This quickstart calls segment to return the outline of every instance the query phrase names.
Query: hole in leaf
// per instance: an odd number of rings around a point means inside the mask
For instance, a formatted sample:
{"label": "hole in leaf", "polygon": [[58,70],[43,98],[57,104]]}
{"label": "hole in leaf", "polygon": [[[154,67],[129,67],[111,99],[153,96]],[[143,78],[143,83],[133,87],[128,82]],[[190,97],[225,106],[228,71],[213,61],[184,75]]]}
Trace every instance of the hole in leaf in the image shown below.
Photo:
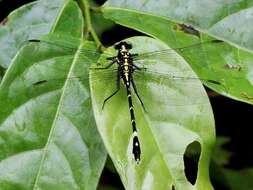
{"label": "hole in leaf", "polygon": [[174,185],[173,184],[171,190],[176,190]]}
{"label": "hole in leaf", "polygon": [[195,184],[197,177],[198,169],[198,165],[199,159],[201,152],[201,146],[199,142],[195,141],[191,143],[190,143],[187,147],[184,154],[184,160],[185,174],[188,181],[193,185]]}

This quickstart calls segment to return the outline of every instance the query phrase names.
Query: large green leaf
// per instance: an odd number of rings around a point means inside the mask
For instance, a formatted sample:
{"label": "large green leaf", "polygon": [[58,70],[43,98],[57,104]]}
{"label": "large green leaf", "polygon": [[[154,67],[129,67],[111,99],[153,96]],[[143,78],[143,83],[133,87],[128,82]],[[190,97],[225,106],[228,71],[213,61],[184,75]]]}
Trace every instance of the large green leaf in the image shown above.
{"label": "large green leaf", "polygon": [[44,34],[47,34],[51,29],[55,19],[59,11],[63,4],[63,0],[40,0],[23,6],[17,9],[10,14],[5,20],[1,22],[0,27],[0,66],[7,68],[23,42],[27,40],[27,39],[36,38]]}
{"label": "large green leaf", "polygon": [[[88,80],[79,80],[74,76],[84,75],[88,73],[86,71],[90,64],[96,62],[97,57],[90,54],[84,56],[80,54],[80,49],[96,51],[96,47],[92,42],[77,40],[76,51],[66,51],[62,48],[41,43],[29,43],[18,52],[1,83],[0,92],[0,188],[6,190],[25,190],[38,189],[45,190],[96,189],[99,178],[106,159],[106,152],[100,137],[97,131],[91,110],[91,105]],[[82,34],[83,22],[82,15],[76,3],[72,1],[65,1],[61,14],[54,24],[54,28],[51,35],[58,33],[64,33],[74,37],[82,39]],[[48,82],[33,84],[41,80]],[[49,80],[56,77],[59,80]],[[67,81],[66,77],[72,77]]]}
{"label": "large green leaf", "polygon": [[[173,48],[186,46],[213,39],[205,35],[206,34],[224,40],[228,43],[235,45],[236,47],[231,46],[225,43],[213,43],[206,47],[199,46],[199,51],[195,50],[195,55],[189,56],[183,52],[179,52],[192,67],[199,77],[219,81],[223,87],[209,83],[204,83],[209,87],[224,95],[231,97],[235,99],[253,104],[252,71],[251,63],[253,60],[253,55],[248,52],[252,50],[252,32],[253,28],[248,24],[253,18],[251,14],[252,10],[252,1],[219,1],[219,3],[207,0],[200,3],[194,0],[188,1],[183,0],[175,1],[159,0],[161,1],[133,1],[109,0],[103,7],[104,15],[122,25],[133,28],[163,41]],[[197,28],[200,32],[195,31],[183,25],[176,24],[176,22],[189,24]]]}
{"label": "large green leaf", "polygon": [[206,0],[201,1],[201,3],[195,0],[160,0],[156,1],[150,0],[142,1],[126,0],[108,0],[105,6],[110,9],[119,9],[128,10],[132,12],[142,12],[148,15],[153,16],[158,16],[166,19],[171,21],[175,21],[180,23],[184,23],[192,26],[205,33],[215,37],[235,44],[249,50],[253,50],[253,36],[249,34],[253,32],[253,26],[247,23],[252,23],[253,19],[252,13],[253,11],[253,2],[250,0],[241,0],[237,1],[233,0],[222,0],[218,2]]}
{"label": "large green leaf", "polygon": [[[134,75],[139,94],[145,105],[147,112],[143,111],[136,96],[133,97],[137,124],[142,152],[141,157],[141,161],[139,165],[135,163],[132,153],[132,133],[130,117],[125,89],[121,83],[121,90],[107,102],[103,110],[102,105],[105,98],[112,94],[115,89],[115,81],[101,80],[98,84],[97,79],[97,73],[91,72],[91,77],[90,81],[91,85],[92,103],[98,128],[107,149],[126,189],[133,190],[146,189],[163,190],[172,189],[173,185],[178,190],[199,189],[197,190],[212,189],[209,179],[209,163],[211,151],[215,140],[214,123],[212,112],[207,96],[200,82],[196,80],[196,76],[184,60],[175,53],[163,56],[154,56],[150,59],[144,60],[143,65],[147,70]],[[199,159],[196,184],[192,185],[186,178],[184,170],[184,154],[189,145],[198,142],[201,147],[201,155]],[[140,53],[169,48],[164,44],[156,40],[145,37],[134,37],[126,40],[133,44],[133,53]],[[106,52],[106,54],[115,54],[113,47]],[[179,76],[184,72],[187,78],[176,78],[177,73]],[[108,71],[104,75],[100,73],[99,77],[104,78],[108,77]],[[101,57],[100,63],[105,65],[104,57]],[[160,72],[170,74],[163,77]]]}

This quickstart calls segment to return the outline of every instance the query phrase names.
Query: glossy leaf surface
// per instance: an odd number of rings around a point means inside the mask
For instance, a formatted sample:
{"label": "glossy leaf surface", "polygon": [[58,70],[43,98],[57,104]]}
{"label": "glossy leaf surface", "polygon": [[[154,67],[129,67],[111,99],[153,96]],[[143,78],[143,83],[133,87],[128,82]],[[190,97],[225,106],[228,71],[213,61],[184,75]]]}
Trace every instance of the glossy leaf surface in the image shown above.
{"label": "glossy leaf surface", "polygon": [[41,0],[27,4],[19,8],[14,11],[6,18],[1,22],[0,27],[0,66],[6,68],[10,65],[12,59],[15,55],[21,46],[22,46],[23,42],[29,39],[37,38],[42,35],[47,33],[51,30],[57,15],[59,12],[63,4],[63,0]]}
{"label": "glossy leaf surface", "polygon": [[[88,80],[84,81],[77,80],[67,80],[66,78],[73,76],[88,73],[82,73],[93,63],[97,61],[97,57],[93,56],[79,56],[80,49],[85,49],[96,51],[95,45],[91,42],[79,40],[79,44],[75,44],[77,48],[75,52],[69,52],[54,46],[48,48],[45,44],[33,43],[27,43],[19,52],[16,56],[2,81],[0,89],[0,188],[7,190],[34,190],[38,189],[43,190],[56,190],[85,189],[89,190],[96,189],[97,184],[106,159],[106,153],[104,146],[98,133],[96,127],[92,112],[90,97]],[[82,15],[76,3],[72,1],[65,1],[60,17],[54,24],[54,28],[51,33],[64,33],[80,39],[82,38],[82,32],[83,24]],[[62,79],[45,83],[45,81],[55,77],[59,77]],[[43,78],[44,82],[39,83]]]}
{"label": "glossy leaf surface", "polygon": [[129,0],[108,0],[105,5],[109,9],[127,10],[138,13],[138,12],[143,13],[150,16],[157,16],[171,21],[175,21],[179,23],[184,23],[192,26],[202,32],[215,37],[235,44],[249,50],[253,50],[252,35],[249,34],[253,32],[253,27],[247,24],[253,22],[252,10],[253,12],[253,2],[250,0],[241,0],[237,1],[233,0],[223,0],[216,2],[217,1],[202,0],[201,3],[195,0],[180,0],[176,1],[172,0],[160,0],[156,1],[148,0],[147,1],[143,0],[139,1]]}

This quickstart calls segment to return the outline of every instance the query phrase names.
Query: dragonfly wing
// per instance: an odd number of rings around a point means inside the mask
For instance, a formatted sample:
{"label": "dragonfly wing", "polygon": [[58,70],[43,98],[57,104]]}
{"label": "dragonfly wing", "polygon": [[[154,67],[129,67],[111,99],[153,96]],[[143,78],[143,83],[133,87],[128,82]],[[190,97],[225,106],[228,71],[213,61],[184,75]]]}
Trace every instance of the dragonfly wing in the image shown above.
{"label": "dragonfly wing", "polygon": [[[81,43],[81,39],[72,37],[70,36],[66,36],[58,34],[51,34],[43,36],[39,39],[31,39],[25,42],[24,45],[32,43],[40,45],[46,47],[54,49],[59,51],[63,51],[66,53],[74,55],[78,50],[79,57],[99,56],[101,55],[101,52],[98,51],[93,49],[80,49],[79,47]],[[110,53],[104,53],[107,57],[114,56]]]}
{"label": "dragonfly wing", "polygon": [[[56,75],[52,75],[52,77],[49,77],[49,75],[45,76],[41,76],[39,80],[33,80],[37,82],[32,82],[32,81],[28,83],[25,91],[27,97],[32,97],[39,96],[37,95],[42,96],[48,94],[53,94],[57,96],[57,94],[61,95],[64,91],[65,95],[69,94],[69,96],[73,96],[74,95],[80,98],[83,96],[79,93],[85,88],[89,87],[90,78],[89,73],[84,72],[82,76],[59,76],[58,78],[54,78],[55,76]],[[117,75],[116,70],[93,70],[93,78],[92,83],[98,83],[102,81],[108,81],[108,83],[114,83],[115,80]],[[59,103],[58,102],[50,101],[48,103],[47,99],[42,99],[37,103],[51,105],[51,106],[55,106]],[[61,106],[70,107],[75,105],[69,104],[69,101],[64,102]],[[12,91],[11,89],[11,94],[16,95],[20,93],[17,89],[13,89]],[[70,88],[70,87],[74,89],[76,90],[74,90],[66,91],[66,88]],[[89,95],[88,91],[87,94],[82,97],[90,96]]]}
{"label": "dragonfly wing", "polygon": [[[66,51],[66,49],[46,43],[41,43],[33,42],[27,44],[22,49],[20,55],[17,56],[16,62],[18,62],[11,74],[3,82],[1,88],[5,89],[7,93],[10,105],[14,104],[16,97],[23,97],[23,100],[18,104],[22,104],[28,101],[33,100],[35,104],[53,107],[56,107],[59,103],[58,99],[63,93],[71,95],[76,94],[76,100],[83,102],[81,99],[83,91],[89,86],[89,75],[90,69],[97,73],[97,77],[93,82],[98,82],[102,80],[99,76],[100,71],[104,73],[104,77],[103,80],[113,80],[112,77],[116,70],[101,70],[97,69],[96,60],[95,56],[85,55],[87,56],[81,56],[77,49],[74,50],[77,52],[70,51]],[[62,106],[70,107],[74,106],[70,101],[63,101]],[[92,49],[92,45],[87,44],[85,48],[87,50]],[[88,92],[82,96],[84,97],[89,96]],[[94,48],[91,52],[95,52]],[[70,88],[74,90],[66,90]]]}
{"label": "dragonfly wing", "polygon": [[198,43],[183,47],[173,48],[168,48],[161,50],[157,50],[149,51],[142,53],[137,53],[137,54],[134,58],[135,61],[139,60],[150,59],[155,57],[158,56],[160,57],[165,56],[169,54],[174,54],[172,53],[176,52],[180,54],[193,54],[193,52],[196,53],[205,54],[209,53],[205,50],[210,46],[214,46],[212,45],[219,46],[223,46],[226,44],[222,41],[216,40],[209,40],[211,41],[206,41]]}
{"label": "dragonfly wing", "polygon": [[[148,52],[135,56],[134,60],[136,65],[141,68],[147,67],[146,63],[150,63],[149,64],[147,71],[160,73],[166,77],[167,74],[181,78],[189,78],[188,73],[191,73],[191,69],[190,71],[189,68],[179,68],[178,61],[173,58],[173,54],[177,53],[181,55],[187,62],[191,63],[191,67],[200,74],[200,80],[209,87],[215,89],[219,90],[220,93],[225,94],[229,93],[230,85],[224,81],[224,75],[230,75],[230,79],[237,81],[243,78],[239,76],[234,74],[228,73],[228,69],[226,69],[225,65],[219,65],[217,68],[217,63],[223,59],[217,50],[222,49],[226,46],[225,42],[214,40],[201,43],[186,47],[173,49],[156,50],[152,52]],[[156,64],[157,61],[163,61],[167,64],[171,66],[171,70],[165,73],[162,67]],[[221,58],[215,59],[213,55],[218,55],[216,56]],[[173,66],[175,69],[175,64],[177,67],[174,71]],[[239,69],[237,71],[233,71],[238,73]],[[197,78],[196,76],[193,78]]]}
{"label": "dragonfly wing", "polygon": [[[186,61],[190,60],[191,63],[199,70],[204,69],[208,69],[210,73],[215,73],[215,72],[212,67],[212,60],[209,59],[209,55],[210,56],[216,53],[217,55],[217,48],[222,48],[226,45],[223,41],[211,40],[213,41],[208,41],[200,43],[195,44],[190,46],[179,48],[171,49],[157,50],[140,54],[134,57],[134,61],[137,63],[143,64],[145,62],[149,60],[153,60],[153,61],[162,59],[166,59],[167,64],[175,64],[173,59],[168,59],[168,56],[172,56],[175,52],[182,56]],[[215,80],[215,75],[213,75],[213,80]]]}
{"label": "dragonfly wing", "polygon": [[[84,59],[80,59],[78,56],[78,52],[74,54],[70,54],[58,48],[36,43],[29,43],[21,49],[19,53],[15,58],[11,68],[9,69],[1,83],[0,90],[0,100],[1,113],[0,122],[8,127],[17,126],[21,123],[26,126],[25,121],[27,118],[27,122],[33,122],[36,126],[41,125],[42,129],[45,123],[49,121],[60,106],[65,105],[74,105],[79,103],[79,107],[87,102],[88,90],[89,90],[88,81],[84,81],[82,85],[76,80],[64,80],[67,78],[75,76],[82,76],[90,65],[90,64],[95,62],[96,58],[92,57]],[[8,123],[8,117],[14,117],[16,122],[17,123]],[[86,49],[94,48],[93,43],[86,43]],[[63,100],[64,95],[68,95],[73,99]],[[69,106],[76,114],[76,107]],[[71,91],[77,94],[70,96],[70,95]],[[56,78],[60,80],[52,81]],[[56,82],[57,86],[53,86]],[[69,81],[74,81],[70,83]]]}
{"label": "dragonfly wing", "polygon": [[175,66],[179,63],[174,62],[174,66],[163,62],[160,59],[159,63],[158,61],[153,65],[146,62],[144,70],[140,71],[136,71],[134,74],[134,80],[138,89],[140,93],[140,96],[144,97],[144,104],[150,104],[151,105],[146,107],[150,107],[150,111],[154,105],[152,105],[149,103],[151,102],[158,105],[162,105],[171,107],[180,107],[183,109],[188,106],[194,106],[209,105],[208,98],[199,78],[194,74],[191,68],[182,66]]}

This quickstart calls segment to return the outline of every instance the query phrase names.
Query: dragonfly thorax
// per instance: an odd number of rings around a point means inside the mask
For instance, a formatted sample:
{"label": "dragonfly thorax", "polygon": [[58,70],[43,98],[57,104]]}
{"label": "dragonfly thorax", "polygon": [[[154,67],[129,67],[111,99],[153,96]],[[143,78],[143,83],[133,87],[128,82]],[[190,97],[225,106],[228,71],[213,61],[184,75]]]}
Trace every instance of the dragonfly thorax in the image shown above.
{"label": "dragonfly thorax", "polygon": [[121,71],[127,71],[128,73],[129,69],[128,67],[131,67],[132,63],[132,56],[130,52],[128,51],[132,48],[131,44],[129,44],[125,42],[121,42],[115,45],[115,49],[118,50],[117,58],[117,62],[120,67],[121,67]]}

